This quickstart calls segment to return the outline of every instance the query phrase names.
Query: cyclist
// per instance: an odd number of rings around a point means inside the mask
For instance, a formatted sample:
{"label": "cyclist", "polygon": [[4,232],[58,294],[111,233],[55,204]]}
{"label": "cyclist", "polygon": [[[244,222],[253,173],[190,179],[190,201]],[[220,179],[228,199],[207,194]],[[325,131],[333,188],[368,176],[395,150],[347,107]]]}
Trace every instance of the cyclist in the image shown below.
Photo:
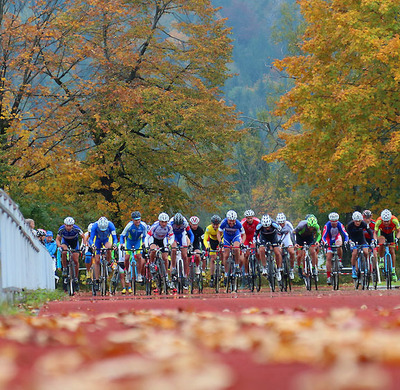
{"label": "cyclist", "polygon": [[[164,261],[166,271],[168,268],[168,245],[174,243],[174,235],[172,227],[169,223],[169,217],[167,213],[163,212],[158,215],[158,220],[152,224],[152,225],[149,229],[145,238],[146,253],[149,247],[150,251],[150,262],[154,264],[155,260],[155,248],[161,248],[162,252],[162,257]],[[168,281],[168,274],[167,279]]]}
{"label": "cyclist", "polygon": [[362,246],[364,255],[367,259],[369,254],[368,251],[368,244],[365,237],[364,231],[366,230],[370,236],[374,236],[372,231],[367,224],[363,221],[363,217],[361,213],[356,210],[352,215],[352,221],[348,224],[347,229],[350,241],[352,254],[351,260],[352,270],[352,278],[357,280],[357,271],[356,267],[357,257],[357,246]]}
{"label": "cyclist", "polygon": [[[131,213],[131,220],[125,227],[120,236],[120,249],[122,250],[126,249],[134,252],[126,252],[123,267],[120,267],[127,273],[129,270],[131,255],[136,257],[137,263],[137,273],[136,282],[143,282],[144,260],[141,254],[141,247],[148,230],[147,224],[141,220],[141,214],[138,210]],[[128,292],[132,294],[132,289],[127,277]],[[122,293],[126,294],[126,289],[122,288]]]}
{"label": "cyclist", "polygon": [[[378,258],[377,253],[377,249],[376,245],[374,245],[375,242],[373,236],[368,233],[367,230],[364,230],[365,239],[370,246],[369,250],[372,254],[372,262],[373,270],[375,270],[376,266],[376,262]],[[369,210],[364,210],[362,214],[363,215],[363,219],[364,221],[371,230],[373,232],[375,228],[375,221],[372,217],[372,212]]]}
{"label": "cyclist", "polygon": [[218,246],[218,239],[217,234],[219,226],[221,222],[221,218],[217,215],[213,215],[211,218],[211,224],[206,227],[203,240],[204,247],[209,251],[210,255],[210,275],[211,273],[210,287],[214,287],[214,282],[215,262],[217,254]]}
{"label": "cyclist", "polygon": [[188,264],[187,249],[188,245],[193,244],[194,236],[188,222],[184,216],[180,213],[176,213],[170,220],[169,223],[172,228],[174,236],[174,240],[171,246],[171,265],[172,269],[171,273],[171,277],[177,275],[176,262],[176,253],[178,245],[180,246],[181,254],[183,262],[184,267],[183,271],[184,281],[184,288],[187,288],[186,280],[186,276],[188,273]]}
{"label": "cyclist", "polygon": [[[199,266],[201,258],[201,253],[203,245],[202,241],[204,237],[204,231],[199,225],[200,219],[196,216],[192,216],[189,220],[189,224],[192,232],[194,236],[193,244],[193,250],[195,254],[195,260],[196,266]],[[205,258],[202,265],[202,271],[204,277],[205,275]]]}
{"label": "cyclist", "polygon": [[[108,249],[112,247],[116,250],[118,241],[116,233],[116,229],[113,223],[106,218],[107,217],[101,216],[99,220],[92,225],[89,240],[89,246],[92,247],[94,246],[95,252],[95,272],[94,278],[98,287],[99,284],[100,270],[100,251],[102,247]],[[107,251],[106,256],[107,261],[110,265],[111,261],[111,251]],[[112,238],[112,243],[110,240],[110,235]]]}
{"label": "cyclist", "polygon": [[255,234],[256,238],[259,240],[260,246],[259,250],[261,262],[263,266],[263,274],[266,275],[267,273],[266,261],[265,250],[265,245],[270,244],[272,245],[274,252],[277,266],[278,270],[276,277],[278,281],[281,281],[282,259],[281,247],[279,245],[279,239],[278,234],[281,230],[281,226],[271,219],[271,217],[267,214],[262,216],[260,223],[257,226]]}
{"label": "cyclist", "polygon": [[[91,268],[93,259],[92,252],[88,246],[88,245],[84,245],[85,257],[86,277],[86,284],[91,284],[92,282]],[[87,228],[87,232],[85,234],[84,232],[85,240],[86,244],[88,243],[90,237],[91,229],[94,223],[90,223]]]}
{"label": "cyclist", "polygon": [[295,238],[293,232],[294,228],[291,222],[287,220],[284,213],[278,213],[276,218],[276,222],[281,226],[281,230],[278,234],[278,240],[282,243],[283,247],[287,248],[289,254],[290,262],[290,271],[289,275],[290,279],[294,280],[294,273],[293,271],[295,258],[295,254],[293,244],[295,242]]}
{"label": "cyclist", "polygon": [[72,259],[75,264],[75,274],[76,276],[74,281],[76,285],[78,284],[79,266],[79,238],[82,238],[85,244],[85,238],[82,230],[79,226],[75,224],[75,220],[71,217],[67,217],[64,219],[64,223],[59,229],[56,238],[57,247],[64,251],[61,253],[62,271],[62,276],[66,277],[68,273],[67,266],[66,253],[65,251],[69,248],[74,251],[76,251],[72,253]]}
{"label": "cyclist", "polygon": [[386,242],[390,244],[389,249],[392,259],[392,279],[395,283],[397,280],[397,276],[395,272],[395,262],[396,258],[395,251],[395,245],[400,237],[400,226],[399,221],[396,217],[392,215],[391,210],[386,209],[381,212],[381,216],[376,220],[374,232],[374,239],[378,242],[379,248],[378,250],[380,258],[380,268],[383,268],[384,258],[384,248],[383,244]]}
{"label": "cyclist", "polygon": [[243,227],[246,235],[246,239],[244,243],[243,243],[246,248],[248,248],[244,253],[244,258],[245,276],[247,276],[249,271],[249,258],[250,252],[249,248],[255,248],[255,235],[256,229],[261,220],[255,217],[255,214],[253,210],[249,209],[244,212],[244,218],[240,221]]}
{"label": "cyclist", "polygon": [[[226,215],[226,217],[221,223],[217,231],[217,238],[219,245],[224,247],[222,263],[226,271],[226,261],[229,256],[230,250],[230,246],[234,246],[234,256],[235,264],[240,266],[243,262],[240,253],[240,243],[246,241],[246,235],[243,226],[237,218],[237,213],[233,210],[229,210]],[[227,273],[224,275],[227,276]]]}
{"label": "cyclist", "polygon": [[339,259],[339,265],[342,269],[342,261],[343,251],[341,247],[343,244],[343,237],[345,242],[348,242],[349,238],[347,233],[343,225],[339,220],[339,214],[335,212],[331,212],[328,216],[329,221],[325,225],[323,231],[322,237],[322,241],[327,245],[326,254],[327,285],[331,284],[332,263],[333,253],[331,247],[332,244],[339,247],[337,250],[337,252]]}
{"label": "cyclist", "polygon": [[299,248],[305,244],[310,246],[310,250],[309,248],[312,263],[313,271],[314,276],[318,278],[317,257],[317,250],[322,236],[321,233],[317,218],[312,214],[309,214],[305,220],[302,220],[294,230],[296,241],[295,248],[298,249],[297,255],[297,259],[299,270],[298,270],[300,279],[303,277],[302,270],[301,266],[305,255],[305,251]]}

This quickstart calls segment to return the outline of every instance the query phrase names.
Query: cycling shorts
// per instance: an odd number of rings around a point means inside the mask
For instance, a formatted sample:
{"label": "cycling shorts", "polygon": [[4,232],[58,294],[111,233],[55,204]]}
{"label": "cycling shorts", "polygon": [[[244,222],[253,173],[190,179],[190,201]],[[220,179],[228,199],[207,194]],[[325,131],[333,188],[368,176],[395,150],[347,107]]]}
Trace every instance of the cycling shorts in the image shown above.
{"label": "cycling shorts", "polygon": [[214,240],[210,238],[209,240],[210,248],[210,253],[211,255],[215,255],[218,249],[219,244],[218,240]]}
{"label": "cycling shorts", "polygon": [[305,244],[309,246],[314,244],[314,238],[313,236],[309,236],[303,237],[296,235],[296,244],[303,246]]}
{"label": "cycling shorts", "polygon": [[96,254],[99,255],[100,253],[100,249],[103,247],[105,247],[105,244],[109,242],[109,240],[108,238],[104,240],[100,240],[96,238],[96,240],[94,244],[96,248]]}
{"label": "cycling shorts", "polygon": [[141,240],[134,241],[132,240],[127,239],[126,242],[126,249],[129,250],[139,250],[139,249],[141,246]]}
{"label": "cycling shorts", "polygon": [[277,234],[271,235],[270,236],[270,237],[265,236],[261,234],[259,240],[260,244],[263,246],[265,246],[267,244],[271,244],[274,246],[278,246],[278,238]]}
{"label": "cycling shorts", "polygon": [[188,245],[187,235],[182,233],[176,233],[175,236],[175,242],[177,242],[178,243],[180,247],[187,247]]}
{"label": "cycling shorts", "polygon": [[88,251],[88,252],[85,253],[85,263],[87,264],[91,264],[92,262],[92,253]]}
{"label": "cycling shorts", "polygon": [[168,241],[167,237],[165,237],[162,239],[158,239],[153,236],[151,236],[148,241],[149,247],[151,244],[155,244],[157,247],[162,248],[167,248],[168,246]]}
{"label": "cycling shorts", "polygon": [[223,240],[223,245],[226,246],[230,246],[234,244],[235,242],[239,242],[240,244],[241,236],[240,234],[237,235],[232,237],[224,235]]}
{"label": "cycling shorts", "polygon": [[[288,247],[293,246],[293,243],[290,235],[289,234],[285,234],[283,238],[282,243],[284,247]],[[280,238],[281,240],[281,237]]]}
{"label": "cycling shorts", "polygon": [[67,239],[62,238],[61,244],[65,244],[66,245],[73,250],[79,250],[79,240],[77,239],[69,240],[65,240]]}
{"label": "cycling shorts", "polygon": [[395,242],[394,237],[394,232],[388,233],[388,234],[383,232],[382,230],[380,233],[380,235],[386,238],[386,242],[389,243],[393,243]]}
{"label": "cycling shorts", "polygon": [[365,243],[361,244],[352,245],[350,249],[352,252],[355,248],[356,250],[361,247],[364,248],[369,247],[369,245]]}

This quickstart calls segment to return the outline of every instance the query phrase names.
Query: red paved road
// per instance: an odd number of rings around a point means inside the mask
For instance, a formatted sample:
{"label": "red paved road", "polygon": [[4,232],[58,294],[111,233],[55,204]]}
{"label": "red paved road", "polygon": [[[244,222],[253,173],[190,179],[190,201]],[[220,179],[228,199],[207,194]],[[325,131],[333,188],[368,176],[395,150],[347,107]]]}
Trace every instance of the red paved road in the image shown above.
{"label": "red paved road", "polygon": [[[355,312],[355,317],[362,320],[357,326],[386,329],[390,328],[394,336],[398,337],[400,322],[400,297],[399,290],[385,291],[356,291],[350,289],[334,292],[327,288],[309,293],[300,288],[291,293],[270,293],[252,294],[242,292],[238,294],[213,294],[158,297],[133,296],[99,297],[94,298],[87,294],[78,295],[63,302],[50,302],[40,312],[40,316],[66,316],[74,312],[84,313],[90,316],[102,313],[134,313],[141,310],[168,310],[193,313],[205,312],[222,313],[228,315],[240,315],[255,307],[254,313],[260,310],[267,316],[275,316],[281,314],[294,315],[298,314],[308,318],[324,318],[329,316],[333,308],[348,308]],[[322,380],[324,389],[339,389],[368,388],[329,384],[327,380],[332,381],[331,375],[337,375],[325,366],[295,362],[266,364],[257,362],[252,351],[241,351],[231,352],[214,352],[217,359],[230,367],[234,379],[229,388],[235,390],[247,388],[304,389],[319,389],[316,383],[319,374],[323,376]],[[396,383],[400,383],[400,361],[382,364],[375,362],[370,370],[368,365],[371,360],[366,358],[365,362],[358,362],[357,371],[349,380],[354,380],[354,376],[364,376],[363,371],[384,370],[386,383],[382,381],[371,385],[370,389],[398,389]],[[304,376],[309,379],[313,377],[312,385],[303,383]],[[374,376],[375,379],[379,377],[381,373]],[[101,332],[95,337],[102,337]]]}

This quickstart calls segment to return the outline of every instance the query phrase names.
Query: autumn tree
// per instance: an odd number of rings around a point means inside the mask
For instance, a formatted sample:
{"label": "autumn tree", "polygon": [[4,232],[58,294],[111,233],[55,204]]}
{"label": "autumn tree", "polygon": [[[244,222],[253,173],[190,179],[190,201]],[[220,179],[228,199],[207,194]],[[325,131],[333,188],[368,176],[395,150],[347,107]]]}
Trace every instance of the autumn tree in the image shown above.
{"label": "autumn tree", "polygon": [[302,54],[286,58],[275,63],[281,70],[285,70],[294,81],[294,87],[280,99],[276,115],[290,115],[284,126],[286,131],[280,135],[285,142],[285,146],[277,152],[266,157],[267,161],[280,160],[286,162],[293,172],[297,173],[299,182],[310,185],[321,209],[335,209],[348,212],[357,207],[367,207],[377,211],[384,207],[396,207],[400,183],[397,173],[399,163],[400,117],[399,85],[400,73],[400,26],[398,22],[400,15],[400,2],[393,0],[372,1],[346,0],[314,1],[300,0],[299,4],[307,26],[301,45]]}
{"label": "autumn tree", "polygon": [[2,163],[14,167],[2,184],[21,200],[26,196],[51,199],[64,206],[63,211],[85,213],[86,222],[104,213],[119,223],[119,217],[127,217],[132,208],[146,209],[147,215],[153,217],[160,210],[186,210],[190,207],[209,207],[225,198],[229,184],[225,176],[232,171],[225,162],[230,155],[232,142],[239,139],[241,133],[234,129],[238,123],[233,108],[226,105],[222,98],[220,89],[228,76],[227,64],[231,55],[231,40],[224,20],[218,19],[210,1],[99,1],[47,1],[35,3],[2,1],[8,8],[2,21],[3,86],[4,92],[2,118],[6,123],[2,128]]}

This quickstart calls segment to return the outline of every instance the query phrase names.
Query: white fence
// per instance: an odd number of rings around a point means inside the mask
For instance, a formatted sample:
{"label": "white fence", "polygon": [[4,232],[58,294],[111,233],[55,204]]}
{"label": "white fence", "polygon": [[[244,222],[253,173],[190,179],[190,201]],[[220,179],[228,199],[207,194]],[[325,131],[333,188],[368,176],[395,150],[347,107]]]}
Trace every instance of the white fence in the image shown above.
{"label": "white fence", "polygon": [[2,300],[6,298],[8,294],[25,289],[36,289],[40,288],[49,289],[54,289],[54,273],[52,260],[47,250],[32,233],[17,205],[12,200],[4,191],[0,189],[0,299]]}

